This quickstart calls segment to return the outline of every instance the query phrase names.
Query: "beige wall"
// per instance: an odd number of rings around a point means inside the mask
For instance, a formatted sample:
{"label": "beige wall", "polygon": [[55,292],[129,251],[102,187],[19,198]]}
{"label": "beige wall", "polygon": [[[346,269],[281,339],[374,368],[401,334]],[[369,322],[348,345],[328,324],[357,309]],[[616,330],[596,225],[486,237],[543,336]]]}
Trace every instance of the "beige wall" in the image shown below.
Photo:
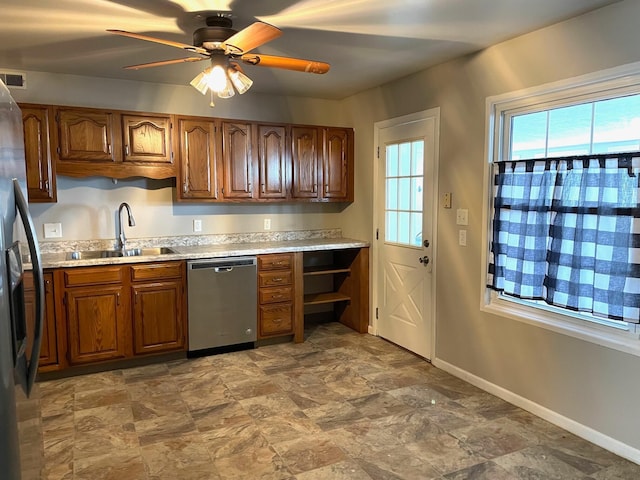
{"label": "beige wall", "polygon": [[[480,309],[482,265],[482,235],[483,178],[485,162],[485,97],[629,63],[640,61],[640,31],[637,24],[640,17],[640,2],[626,1],[575,19],[506,42],[479,53],[446,63],[387,85],[355,95],[344,102],[345,114],[356,130],[356,202],[342,214],[342,228],[346,235],[372,240],[373,138],[374,122],[436,107],[441,107],[439,192],[453,192],[453,209],[439,209],[437,242],[436,357],[457,367],[640,450],[640,419],[636,413],[640,390],[640,358],[511,320],[482,313]],[[469,208],[468,247],[457,246],[456,208]]]}
{"label": "beige wall", "polygon": [[[34,204],[30,207],[38,233],[43,234],[43,223],[62,223],[63,240],[107,239],[115,238],[115,212],[122,201],[130,203],[136,219],[136,226],[127,230],[128,238],[137,238],[193,234],[192,223],[193,219],[202,219],[204,234],[254,232],[263,231],[263,219],[270,218],[273,231],[333,228],[339,227],[341,206],[309,204],[233,205],[174,202],[175,188],[171,182],[139,179],[120,180],[117,184],[106,178],[76,179],[59,176],[58,181],[58,202],[54,204]],[[28,90],[12,90],[13,96],[20,102],[83,106],[153,112],[165,112],[216,117],[291,123],[346,126],[340,115],[340,103],[336,101],[292,97],[270,96],[253,93],[227,100],[219,100],[213,109],[209,107],[207,99],[189,86],[173,86],[99,78],[27,72]]]}

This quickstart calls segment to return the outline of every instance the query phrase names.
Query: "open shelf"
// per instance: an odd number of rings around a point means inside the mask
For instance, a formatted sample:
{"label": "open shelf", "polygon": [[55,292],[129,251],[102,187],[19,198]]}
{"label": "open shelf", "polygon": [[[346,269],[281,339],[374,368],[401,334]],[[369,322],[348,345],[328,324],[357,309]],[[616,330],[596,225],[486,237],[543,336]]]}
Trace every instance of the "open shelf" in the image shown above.
{"label": "open shelf", "polygon": [[346,295],[342,294],[338,292],[325,292],[321,293],[304,294],[304,305],[315,305],[332,303],[339,302],[350,301],[350,297]]}
{"label": "open shelf", "polygon": [[[369,276],[369,251],[367,247],[330,250],[324,250],[301,252],[299,259],[300,263],[298,291],[301,293],[299,297],[300,303],[299,317],[303,323],[305,317],[312,318],[319,316],[336,320],[361,333],[366,333],[368,328],[369,314],[368,284]],[[302,336],[301,329],[297,335]]]}
{"label": "open shelf", "polygon": [[334,265],[316,265],[312,266],[304,267],[304,272],[302,273],[306,276],[317,275],[325,275],[339,273],[350,273],[351,270],[350,267],[346,267]]}

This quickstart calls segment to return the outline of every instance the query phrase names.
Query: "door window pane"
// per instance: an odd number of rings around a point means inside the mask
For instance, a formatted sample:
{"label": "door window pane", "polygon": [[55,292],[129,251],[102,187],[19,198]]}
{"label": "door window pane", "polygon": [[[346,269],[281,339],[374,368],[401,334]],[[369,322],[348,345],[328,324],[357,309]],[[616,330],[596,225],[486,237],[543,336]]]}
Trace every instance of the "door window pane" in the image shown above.
{"label": "door window pane", "polygon": [[398,178],[388,178],[386,181],[387,186],[386,191],[387,192],[386,197],[386,205],[388,210],[398,210]]}
{"label": "door window pane", "polygon": [[386,155],[387,169],[386,168],[387,177],[398,177],[398,145],[387,145]]}
{"label": "door window pane", "polygon": [[424,140],[415,140],[386,145],[385,234],[385,241],[413,247],[421,247],[422,239],[423,217],[422,213],[423,199]]}

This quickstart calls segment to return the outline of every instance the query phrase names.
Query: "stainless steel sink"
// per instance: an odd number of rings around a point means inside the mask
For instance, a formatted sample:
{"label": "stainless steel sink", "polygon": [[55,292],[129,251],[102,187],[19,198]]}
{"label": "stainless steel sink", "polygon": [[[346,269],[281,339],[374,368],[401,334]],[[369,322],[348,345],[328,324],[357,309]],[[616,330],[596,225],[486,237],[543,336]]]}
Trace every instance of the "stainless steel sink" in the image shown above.
{"label": "stainless steel sink", "polygon": [[151,247],[147,248],[137,248],[121,250],[103,250],[81,251],[74,251],[66,253],[66,260],[84,260],[106,258],[137,256],[153,256],[176,253],[173,249],[168,247]]}

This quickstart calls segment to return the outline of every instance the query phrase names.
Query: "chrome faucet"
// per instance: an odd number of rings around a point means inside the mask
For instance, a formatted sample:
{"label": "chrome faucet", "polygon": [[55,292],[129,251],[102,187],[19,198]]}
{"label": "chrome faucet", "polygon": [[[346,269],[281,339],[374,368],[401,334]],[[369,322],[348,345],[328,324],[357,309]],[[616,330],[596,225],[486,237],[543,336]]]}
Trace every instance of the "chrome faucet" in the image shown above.
{"label": "chrome faucet", "polygon": [[126,242],[126,238],[124,232],[122,221],[122,212],[123,208],[126,208],[128,216],[128,225],[131,227],[135,226],[135,221],[131,211],[131,209],[127,202],[120,203],[118,210],[118,230],[119,234],[118,241],[118,248],[121,250],[125,250]]}

